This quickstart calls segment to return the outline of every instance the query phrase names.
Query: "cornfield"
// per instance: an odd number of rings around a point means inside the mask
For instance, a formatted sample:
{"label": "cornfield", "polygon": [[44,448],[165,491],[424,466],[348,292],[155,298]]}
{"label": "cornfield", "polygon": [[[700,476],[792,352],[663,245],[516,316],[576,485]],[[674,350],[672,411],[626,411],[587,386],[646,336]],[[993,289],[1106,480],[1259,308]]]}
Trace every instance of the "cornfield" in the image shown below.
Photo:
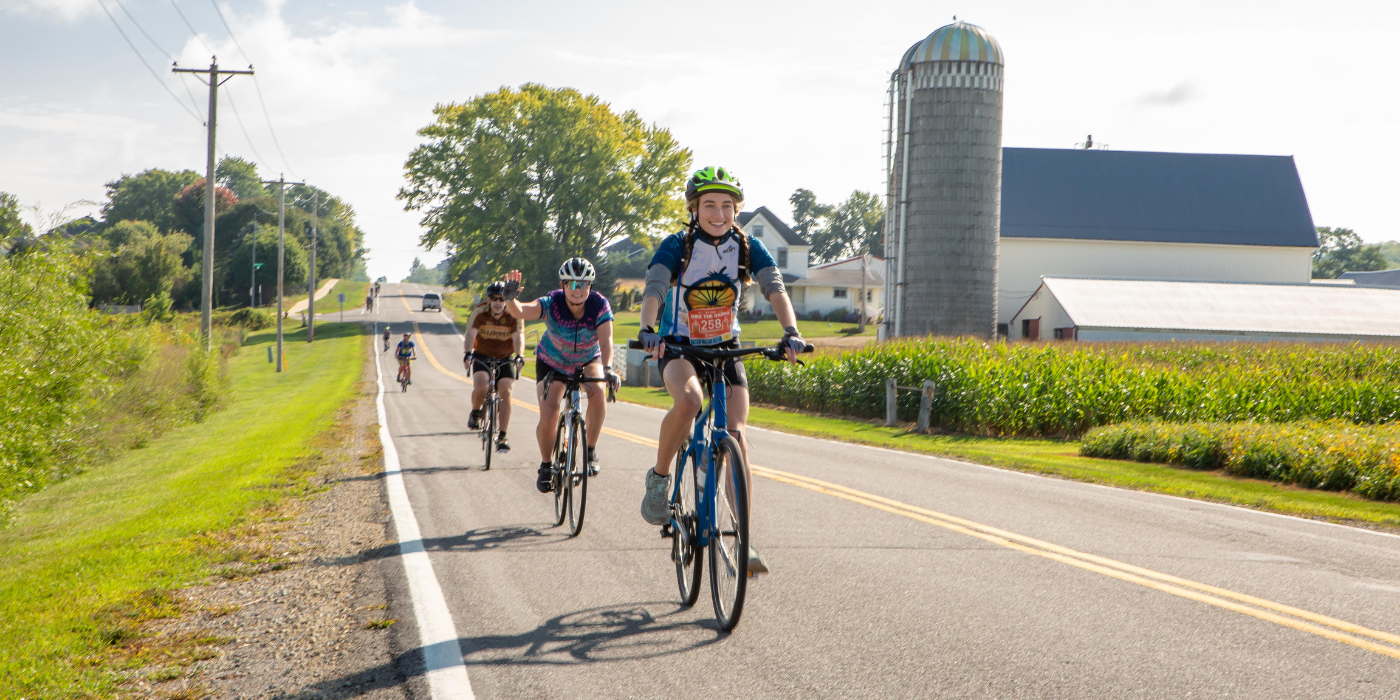
{"label": "cornfield", "polygon": [[1164,463],[1203,469],[1223,469],[1230,474],[1332,490],[1350,490],[1365,497],[1380,500],[1400,501],[1400,425],[1360,426],[1339,421],[1276,424],[1244,423],[1187,423],[1133,422],[1090,430],[1079,449],[1084,456]]}
{"label": "cornfield", "polygon": [[[1095,427],[1134,420],[1154,420],[1180,423],[1253,421],[1267,423],[1334,419],[1355,424],[1382,424],[1400,419],[1400,347],[1379,345],[1260,344],[991,344],[969,339],[926,339],[882,344],[855,351],[808,356],[806,368],[771,362],[747,362],[748,383],[755,401],[827,413],[869,418],[884,417],[886,378],[895,378],[900,386],[920,386],[926,378],[938,384],[932,400],[931,425],[947,430],[981,435],[1076,437]],[[899,418],[912,421],[918,413],[919,393],[900,391]]]}

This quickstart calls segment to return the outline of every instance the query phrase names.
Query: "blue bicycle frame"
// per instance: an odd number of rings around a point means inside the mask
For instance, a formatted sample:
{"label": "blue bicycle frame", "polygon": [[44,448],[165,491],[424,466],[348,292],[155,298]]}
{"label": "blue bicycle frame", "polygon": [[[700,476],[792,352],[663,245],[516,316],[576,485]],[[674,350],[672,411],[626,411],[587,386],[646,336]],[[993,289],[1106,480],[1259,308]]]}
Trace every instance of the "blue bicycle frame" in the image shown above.
{"label": "blue bicycle frame", "polygon": [[[712,383],[711,400],[695,421],[693,434],[683,460],[691,469],[695,470],[698,484],[699,470],[703,465],[706,479],[702,497],[697,500],[696,507],[697,524],[696,543],[698,547],[708,546],[712,535],[717,528],[716,503],[717,486],[712,477],[716,473],[713,446],[722,442],[727,436],[726,392],[727,384],[721,379]],[[681,486],[684,480],[678,474],[674,484],[671,502],[679,501]],[[684,532],[683,526],[675,520],[673,513],[670,526],[678,532]],[[714,423],[707,441],[706,434],[712,416]]]}

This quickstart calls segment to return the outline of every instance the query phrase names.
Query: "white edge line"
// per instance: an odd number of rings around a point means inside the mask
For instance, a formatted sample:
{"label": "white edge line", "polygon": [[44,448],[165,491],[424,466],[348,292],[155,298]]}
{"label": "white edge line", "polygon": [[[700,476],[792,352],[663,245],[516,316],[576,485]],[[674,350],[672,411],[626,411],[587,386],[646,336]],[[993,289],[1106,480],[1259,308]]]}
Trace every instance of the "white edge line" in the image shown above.
{"label": "white edge line", "polygon": [[436,700],[475,700],[460,648],[458,636],[442,591],[427,552],[423,549],[420,531],[407,494],[396,449],[388,428],[384,399],[385,391],[379,359],[374,346],[375,339],[371,339],[370,348],[375,362],[377,387],[376,405],[380,440],[382,445],[387,496],[399,541],[400,552],[419,630],[425,670],[430,696]]}
{"label": "white edge line", "polygon": [[[1003,473],[1067,484],[1071,484],[1155,497],[1239,511],[1245,513],[1285,519],[1309,524],[1339,528],[1353,532],[1400,539],[1400,535],[1349,525],[1250,508],[1242,506],[1154,492],[1107,485],[983,464],[956,458],[917,452],[905,451],[853,442],[846,442],[750,425],[749,429],[792,437],[805,438],[833,444],[937,461],[950,462]],[[660,412],[666,410],[643,404],[626,402],[633,406]]]}

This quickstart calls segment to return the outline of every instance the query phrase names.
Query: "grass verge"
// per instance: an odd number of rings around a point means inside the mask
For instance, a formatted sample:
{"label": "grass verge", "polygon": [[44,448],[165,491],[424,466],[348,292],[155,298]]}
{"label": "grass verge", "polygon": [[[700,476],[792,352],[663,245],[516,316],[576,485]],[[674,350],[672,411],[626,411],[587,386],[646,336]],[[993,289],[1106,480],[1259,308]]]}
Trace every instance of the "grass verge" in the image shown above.
{"label": "grass verge", "polygon": [[[918,434],[901,427],[754,406],[750,415],[750,425],[796,434],[940,456],[1093,483],[1242,506],[1279,513],[1400,531],[1400,504],[1370,501],[1348,493],[1307,489],[1273,482],[1230,476],[1221,470],[1205,471],[1155,464],[1079,456],[1079,441]],[[619,400],[667,409],[672,404],[665,390],[623,386]]]}
{"label": "grass verge", "polygon": [[118,693],[119,671],[128,662],[118,651],[140,633],[140,622],[180,613],[168,592],[206,577],[230,558],[218,534],[267,512],[279,501],[303,487],[294,475],[295,466],[314,455],[316,437],[332,427],[338,410],[356,394],[363,362],[363,335],[358,324],[323,324],[313,345],[304,343],[304,332],[287,334],[288,373],[276,374],[266,360],[265,346],[276,339],[270,331],[252,334],[228,364],[233,396],[227,409],[197,424],[176,429],[100,467],[53,486],[20,503],[13,526],[0,532],[0,650],[0,697],[105,697]]}

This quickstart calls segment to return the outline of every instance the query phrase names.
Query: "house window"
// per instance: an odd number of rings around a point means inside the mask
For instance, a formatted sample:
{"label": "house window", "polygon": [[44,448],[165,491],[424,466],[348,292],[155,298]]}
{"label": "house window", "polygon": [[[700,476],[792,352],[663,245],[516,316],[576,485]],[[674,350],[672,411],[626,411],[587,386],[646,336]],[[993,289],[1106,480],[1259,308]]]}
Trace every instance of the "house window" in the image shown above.
{"label": "house window", "polygon": [[752,235],[756,237],[762,237],[764,232],[764,225],[758,224],[751,227],[752,231]]}
{"label": "house window", "polygon": [[777,251],[777,266],[780,268],[786,268],[788,265],[788,250],[784,248]]}
{"label": "house window", "polygon": [[847,288],[833,288],[833,298],[847,298]]}
{"label": "house window", "polygon": [[996,330],[998,338],[1006,338],[1009,334],[1009,324],[997,324],[997,330]]}

